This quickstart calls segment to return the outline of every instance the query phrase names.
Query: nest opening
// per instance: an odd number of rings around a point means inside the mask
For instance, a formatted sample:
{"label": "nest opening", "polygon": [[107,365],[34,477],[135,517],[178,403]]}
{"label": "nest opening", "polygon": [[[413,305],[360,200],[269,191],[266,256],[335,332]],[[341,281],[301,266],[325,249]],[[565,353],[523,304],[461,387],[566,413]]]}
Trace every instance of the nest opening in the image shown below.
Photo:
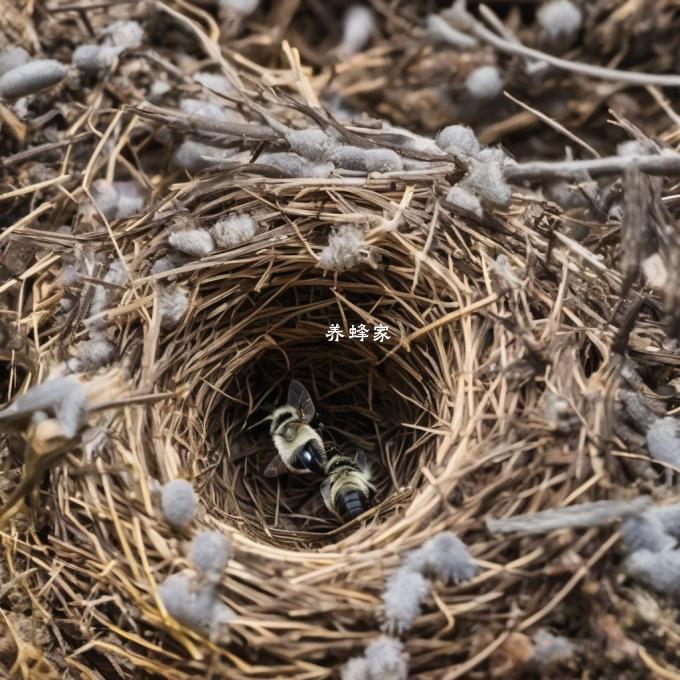
{"label": "nest opening", "polygon": [[[422,482],[421,466],[431,461],[437,444],[432,432],[439,388],[419,365],[428,350],[425,342],[413,352],[393,351],[398,329],[409,325],[397,305],[385,306],[382,290],[359,273],[344,274],[341,281],[322,277],[313,269],[304,275],[287,282],[287,289],[281,292],[275,284],[243,297],[239,304],[216,324],[207,322],[223,304],[217,300],[193,326],[199,328],[198,354],[207,346],[212,356],[225,356],[225,361],[209,368],[196,391],[196,408],[211,454],[206,457],[199,488],[211,514],[224,517],[229,524],[256,538],[281,546],[307,548],[336,540],[352,530],[352,524],[341,529],[341,522],[324,507],[319,480],[305,474],[266,478],[263,471],[276,453],[265,417],[285,401],[289,381],[296,378],[308,389],[317,410],[312,425],[320,429],[329,456],[339,453],[352,455],[360,448],[365,454],[378,494],[373,512],[380,522]],[[371,333],[363,340],[348,337],[350,326],[366,325]],[[390,338],[380,342],[374,340],[373,327],[381,323],[387,325]],[[336,343],[325,337],[331,324],[339,324],[344,336]]]}

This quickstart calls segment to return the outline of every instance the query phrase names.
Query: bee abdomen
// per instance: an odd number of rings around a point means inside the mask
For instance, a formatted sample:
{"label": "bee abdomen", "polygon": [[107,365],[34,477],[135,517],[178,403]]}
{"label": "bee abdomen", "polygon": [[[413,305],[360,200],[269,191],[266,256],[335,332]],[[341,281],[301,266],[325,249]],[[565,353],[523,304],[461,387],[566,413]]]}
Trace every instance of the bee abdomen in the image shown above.
{"label": "bee abdomen", "polygon": [[349,490],[351,491],[342,492],[337,496],[335,505],[338,513],[344,521],[348,522],[368,510],[371,507],[365,494],[358,490]]}

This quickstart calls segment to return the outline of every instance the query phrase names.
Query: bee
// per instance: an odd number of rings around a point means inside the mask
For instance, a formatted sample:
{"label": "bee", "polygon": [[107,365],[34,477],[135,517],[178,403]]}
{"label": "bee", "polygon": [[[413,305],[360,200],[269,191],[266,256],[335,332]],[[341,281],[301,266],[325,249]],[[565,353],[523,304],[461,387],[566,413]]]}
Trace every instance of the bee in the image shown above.
{"label": "bee", "polygon": [[336,455],[329,460],[325,467],[326,478],[322,484],[321,489],[322,496],[328,509],[346,522],[350,521],[368,510],[372,505],[376,492],[376,488],[370,481],[370,472],[363,452],[357,451],[355,457]]}
{"label": "bee", "polygon": [[271,420],[270,434],[278,453],[265,470],[265,476],[274,477],[286,472],[307,473],[323,476],[327,458],[325,448],[319,433],[309,425],[315,413],[315,408],[309,393],[298,381],[294,380],[289,387],[286,405],[279,407],[267,418]]}

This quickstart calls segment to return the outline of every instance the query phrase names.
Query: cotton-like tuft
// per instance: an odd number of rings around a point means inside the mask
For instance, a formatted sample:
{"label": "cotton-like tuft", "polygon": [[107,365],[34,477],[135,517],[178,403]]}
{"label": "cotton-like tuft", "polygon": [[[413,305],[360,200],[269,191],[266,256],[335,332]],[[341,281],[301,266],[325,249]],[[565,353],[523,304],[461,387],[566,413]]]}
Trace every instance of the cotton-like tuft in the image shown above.
{"label": "cotton-like tuft", "polygon": [[628,140],[617,145],[617,155],[622,157],[629,156],[637,156],[644,155],[647,153],[642,144],[635,140]]}
{"label": "cotton-like tuft", "polygon": [[129,280],[129,276],[124,266],[118,259],[110,264],[107,272],[103,278],[103,282],[111,285],[96,285],[95,292],[88,313],[89,317],[99,314],[109,308],[112,303],[120,294],[119,287],[124,286]]}
{"label": "cotton-like tuft", "polygon": [[192,485],[188,481],[180,479],[176,479],[168,482],[163,486],[161,498],[161,507],[164,518],[170,525],[176,528],[186,528],[191,522],[194,515],[197,503]]}
{"label": "cotton-like tuft", "polygon": [[96,334],[91,339],[73,344],[73,355],[67,362],[67,366],[70,371],[75,372],[91,371],[110,364],[115,355],[115,347],[111,341],[103,334]]}
{"label": "cotton-like tuft", "polygon": [[223,75],[206,72],[199,72],[193,75],[194,80],[208,89],[223,95],[230,95],[234,94],[234,88],[230,81]]}
{"label": "cotton-like tuft", "polygon": [[187,114],[199,116],[218,122],[226,122],[228,117],[224,110],[219,106],[215,104],[192,98],[186,98],[179,101],[181,111]]}
{"label": "cotton-like tuft", "polygon": [[670,550],[659,552],[654,552],[644,549],[640,549],[631,554],[623,565],[628,575],[662,594],[669,595],[680,595],[680,550]]}
{"label": "cotton-like tuft", "polygon": [[453,532],[447,531],[438,534],[424,543],[421,548],[410,553],[407,558],[405,564],[406,568],[423,574],[435,576],[446,584],[453,583],[457,584],[469,580],[475,576],[478,570],[466,546]]}
{"label": "cotton-like tuft", "polygon": [[227,249],[237,247],[251,240],[255,235],[257,228],[257,224],[250,214],[244,213],[233,213],[221,219],[220,219],[210,231],[214,241],[219,248]]}
{"label": "cotton-like tuft", "polygon": [[375,27],[375,20],[374,15],[369,6],[365,5],[356,4],[349,7],[343,18],[343,35],[342,40],[337,50],[342,57],[348,58],[356,54],[364,48],[370,40]]}
{"label": "cotton-like tuft", "polygon": [[372,680],[368,662],[364,656],[352,657],[343,667],[341,670],[341,680]]}
{"label": "cotton-like tuft", "polygon": [[213,531],[203,531],[194,538],[191,544],[189,552],[189,559],[196,570],[213,582],[219,582],[230,558],[230,549],[229,542],[223,534]]}
{"label": "cotton-like tuft", "polygon": [[75,49],[72,56],[72,61],[78,70],[87,73],[95,73],[108,68],[112,65],[120,52],[120,48],[107,45],[83,44]]}
{"label": "cotton-like tuft", "polygon": [[382,636],[369,644],[364,653],[364,657],[367,661],[371,680],[408,680],[408,656],[401,641],[393,637],[387,636]]}
{"label": "cotton-like tuft", "polygon": [[116,218],[123,219],[135,214],[139,213],[143,210],[145,203],[145,196],[137,182],[131,181],[117,181],[112,184],[117,196]]}
{"label": "cotton-like tuft", "polygon": [[228,159],[235,154],[234,150],[211,146],[203,143],[192,140],[185,140],[176,150],[173,156],[174,163],[179,167],[192,172],[196,172],[217,164]]}
{"label": "cotton-like tuft", "polygon": [[389,149],[365,149],[360,147],[348,145],[339,145],[332,150],[331,160],[338,166],[350,170],[359,170],[369,172],[375,171],[380,172],[392,172],[401,170],[403,166],[401,159],[397,153]]}
{"label": "cotton-like tuft", "polygon": [[188,305],[188,296],[186,290],[180,286],[170,286],[162,288],[159,294],[159,299],[158,306],[161,319],[161,327],[166,329],[173,328],[177,325],[186,312]]}
{"label": "cotton-like tuft", "polygon": [[52,86],[64,80],[68,74],[68,68],[59,61],[48,59],[36,59],[16,67],[6,73],[0,77],[0,97],[8,100],[12,100],[39,92]]}
{"label": "cotton-like tuft", "polygon": [[113,184],[104,179],[98,179],[93,182],[91,194],[96,205],[107,220],[111,220],[115,218],[118,207],[118,194]]}
{"label": "cotton-like tuft", "polygon": [[450,125],[441,130],[436,137],[436,144],[443,150],[459,158],[466,158],[470,156],[475,156],[480,150],[480,144],[474,132],[470,127],[461,125]]}
{"label": "cotton-like tuft", "polygon": [[503,166],[508,157],[500,147],[482,147],[476,155],[476,160],[486,163],[494,163]]}
{"label": "cotton-like tuft", "polygon": [[256,163],[271,166],[279,170],[288,177],[311,178],[327,178],[335,167],[332,163],[324,163],[316,164],[305,159],[294,153],[282,152],[284,153],[266,153],[262,154],[257,158]]}
{"label": "cotton-like tuft", "polygon": [[151,274],[157,274],[174,269],[181,266],[184,262],[182,257],[174,253],[161,257],[152,264],[150,271]]}
{"label": "cotton-like tuft", "polygon": [[662,525],[666,532],[677,539],[680,539],[680,503],[661,506],[657,506],[649,511]]}
{"label": "cotton-like tuft", "polygon": [[645,431],[657,420],[657,416],[644,401],[641,396],[637,391],[622,389],[618,395],[626,413],[632,421],[640,430]]}
{"label": "cotton-like tuft", "polygon": [[465,86],[467,90],[474,98],[482,100],[490,100],[499,96],[503,89],[503,80],[497,67],[488,65],[479,67],[470,73],[465,82]]}
{"label": "cotton-like tuft", "polygon": [[144,36],[144,30],[137,21],[120,20],[112,23],[104,29],[103,33],[106,37],[107,43],[119,48],[126,49],[136,49],[141,46]]}
{"label": "cotton-like tuft", "polygon": [[487,203],[500,208],[507,208],[511,201],[511,190],[504,178],[502,164],[495,162],[487,162],[471,159],[469,164],[468,173],[460,185],[478,195],[483,203]]}
{"label": "cotton-like tuft", "polygon": [[39,412],[52,411],[59,422],[63,435],[69,439],[74,437],[83,425],[87,409],[87,397],[81,383],[74,377],[69,376],[50,379],[32,387],[24,394],[18,397],[6,408],[0,412],[0,422],[17,422],[26,427]]}
{"label": "cotton-like tuft", "polygon": [[458,30],[452,26],[442,17],[436,14],[429,14],[426,19],[426,36],[433,41],[445,43],[461,50],[470,50],[477,46],[478,42],[473,36]]}
{"label": "cotton-like tuft", "polygon": [[328,161],[337,145],[336,141],[322,130],[318,128],[312,128],[300,130],[290,130],[285,133],[285,138],[289,145],[292,151],[307,159],[316,163],[320,163]]}
{"label": "cotton-like tuft", "polygon": [[534,647],[533,659],[539,666],[544,667],[568,662],[575,656],[576,650],[576,646],[564,636],[554,635],[545,629],[541,628],[532,636]]}
{"label": "cotton-like tuft", "polygon": [[576,33],[581,27],[583,19],[581,9],[569,0],[551,0],[539,8],[536,14],[538,22],[541,27],[549,37],[554,38],[562,36],[570,36]]}
{"label": "cotton-like tuft", "polygon": [[186,573],[178,573],[169,577],[159,586],[158,591],[160,598],[169,614],[179,622],[213,639],[217,638],[225,625],[229,623],[234,617],[233,611],[221,602],[213,585],[198,583]]}
{"label": "cotton-like tuft", "polygon": [[237,14],[243,16],[247,16],[253,13],[257,8],[259,4],[259,0],[218,0],[218,7],[224,12]]}
{"label": "cotton-like tuft", "polygon": [[629,553],[640,549],[644,549],[656,552],[672,549],[676,546],[676,540],[667,533],[662,522],[653,510],[628,518],[621,524],[621,534]]}
{"label": "cotton-like tuft", "polygon": [[210,234],[207,230],[198,228],[179,231],[171,233],[168,238],[168,243],[177,250],[187,255],[194,257],[203,257],[208,255],[213,252],[214,248],[213,240]]}
{"label": "cotton-like tuft", "polygon": [[383,595],[383,601],[386,619],[386,628],[388,632],[401,634],[409,630],[421,612],[421,604],[430,592],[429,582],[418,572],[402,567],[395,572],[388,578]]}
{"label": "cotton-like tuft", "polygon": [[446,197],[446,202],[450,204],[455,208],[461,211],[469,213],[481,219],[483,212],[481,204],[478,198],[469,191],[457,185],[450,188]]}
{"label": "cotton-like tuft", "polygon": [[646,438],[649,454],[653,459],[680,468],[680,421],[673,416],[656,419],[650,426],[646,434]]}
{"label": "cotton-like tuft", "polygon": [[322,251],[319,257],[319,266],[327,270],[344,271],[354,268],[366,259],[368,248],[364,238],[363,229],[353,225],[341,225],[330,235],[328,244]]}
{"label": "cotton-like tuft", "polygon": [[8,48],[0,52],[0,76],[30,61],[31,58],[29,54],[24,48],[18,46],[16,47]]}

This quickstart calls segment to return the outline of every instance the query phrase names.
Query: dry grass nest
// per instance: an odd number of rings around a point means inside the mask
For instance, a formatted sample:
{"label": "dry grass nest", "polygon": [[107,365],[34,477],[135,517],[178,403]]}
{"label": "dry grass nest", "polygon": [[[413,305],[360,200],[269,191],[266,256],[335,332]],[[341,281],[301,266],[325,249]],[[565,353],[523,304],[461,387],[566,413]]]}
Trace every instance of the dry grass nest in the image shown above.
{"label": "dry grass nest", "polygon": [[[25,208],[9,229],[17,258],[28,251],[30,264],[0,286],[9,310],[3,343],[3,389],[10,396],[43,379],[56,364],[74,356],[92,328],[87,309],[100,289],[109,297],[94,321],[116,349],[106,367],[81,377],[94,382],[87,429],[41,469],[22,471],[22,447],[13,435],[3,439],[2,497],[6,502],[22,476],[35,471],[35,486],[22,511],[3,517],[2,616],[7,627],[0,651],[24,677],[329,678],[382,627],[381,597],[385,581],[406,553],[440,531],[452,530],[468,545],[480,572],[464,585],[437,585],[406,639],[413,678],[485,677],[502,673],[516,635],[550,624],[577,640],[590,673],[610,673],[615,662],[600,653],[604,642],[615,646],[618,629],[602,612],[633,621],[636,598],[617,575],[616,533],[602,527],[537,536],[490,535],[484,520],[592,500],[630,498],[633,456],[612,450],[613,397],[623,360],[612,344],[625,329],[620,317],[620,247],[604,225],[582,244],[554,234],[556,207],[535,194],[515,195],[509,208],[469,220],[445,208],[446,191],[463,173],[451,157],[418,170],[305,178],[282,177],[256,159],[267,145],[284,147],[265,116],[295,125],[313,115],[369,146],[375,143],[370,127],[341,126],[323,111],[290,49],[291,70],[281,69],[258,81],[247,59],[242,74],[211,53],[234,83],[240,110],[251,117],[237,132],[146,103],[112,110],[95,97],[70,130],[70,143],[48,148],[79,168],[10,198],[41,197],[29,210],[51,213],[52,225],[27,221]],[[366,452],[379,495],[370,513],[344,526],[323,507],[316,482],[291,477],[267,478],[262,473],[274,452],[263,417],[281,402],[292,377],[309,388],[331,450]],[[219,587],[220,597],[237,613],[226,638],[209,640],[168,617],[158,596],[158,584],[187,565],[187,542],[202,527],[227,534],[235,551]],[[152,266],[173,253],[167,234],[186,228],[208,228],[230,213],[248,213],[257,219],[257,234],[243,245],[196,257],[175,258],[162,272]],[[215,146],[241,145],[256,162],[233,163],[190,177],[162,164],[187,135]],[[131,217],[107,219],[97,211],[84,217],[95,177],[134,179],[149,192],[145,208]],[[160,513],[158,485],[178,477],[192,481],[200,510],[188,530],[172,530]],[[351,224],[362,231],[361,261],[344,272],[325,271],[318,261],[336,227]],[[653,315],[644,316],[636,351],[642,371],[665,334]],[[163,323],[161,298],[178,289],[187,295],[187,308],[176,325]],[[349,327],[388,325],[390,338],[381,343],[348,338]],[[173,10],[164,12],[213,48],[206,35]],[[65,279],[66,268],[90,261],[90,273]],[[325,337],[330,324],[339,324],[346,336],[335,344]],[[113,266],[124,272],[120,282],[103,279]],[[660,642],[650,633],[639,633],[653,651]],[[403,157],[420,155],[392,143]],[[84,121],[99,133],[91,140]]]}

